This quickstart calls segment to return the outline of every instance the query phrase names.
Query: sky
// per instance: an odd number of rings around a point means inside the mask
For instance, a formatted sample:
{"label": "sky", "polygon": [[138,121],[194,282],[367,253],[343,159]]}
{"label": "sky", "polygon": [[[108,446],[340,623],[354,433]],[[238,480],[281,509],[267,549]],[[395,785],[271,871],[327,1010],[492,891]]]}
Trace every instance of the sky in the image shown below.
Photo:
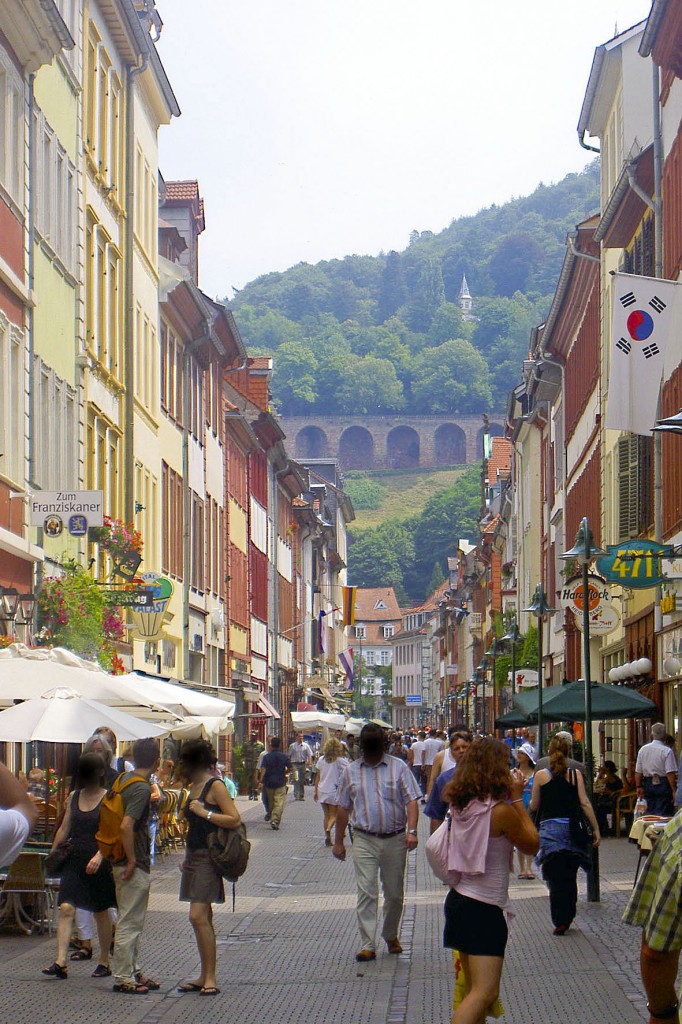
{"label": "sky", "polygon": [[412,229],[439,231],[457,217],[532,191],[541,181],[548,183],[583,168],[591,156],[578,145],[576,128],[595,47],[649,15],[650,0],[571,0],[570,4],[542,0],[228,0],[156,0],[164,25],[158,48],[183,114],[160,132],[161,170],[166,180],[197,178],[205,202],[207,227],[200,243],[200,285],[208,294],[222,298],[260,275],[300,263],[405,248]]}

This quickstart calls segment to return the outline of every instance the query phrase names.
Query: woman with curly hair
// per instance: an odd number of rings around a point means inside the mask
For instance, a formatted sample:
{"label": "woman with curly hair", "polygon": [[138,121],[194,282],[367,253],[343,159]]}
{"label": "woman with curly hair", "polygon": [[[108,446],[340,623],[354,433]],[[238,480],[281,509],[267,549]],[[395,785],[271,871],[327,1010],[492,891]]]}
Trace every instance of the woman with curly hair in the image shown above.
{"label": "woman with curly hair", "polygon": [[535,772],[530,804],[531,811],[538,811],[540,850],[537,860],[542,869],[543,878],[549,888],[551,917],[554,925],[554,935],[561,936],[566,934],[575,916],[577,907],[577,874],[579,866],[588,871],[593,858],[589,848],[577,843],[572,833],[571,822],[582,808],[594,831],[593,846],[599,846],[600,832],[593,808],[587,796],[582,773],[568,768],[567,760],[571,752],[570,744],[562,735],[556,735],[549,744],[549,767]]}
{"label": "woman with curly hair", "polygon": [[504,912],[508,905],[508,889],[511,860],[514,847],[533,855],[538,849],[538,834],[525,808],[522,795],[524,782],[520,772],[509,773],[509,748],[497,739],[487,738],[473,743],[463,755],[451,780],[445,788],[443,798],[450,803],[451,829],[451,876],[454,882],[445,901],[444,945],[460,952],[465,981],[465,996],[454,1012],[451,1024],[483,1024],[490,1009],[498,998],[508,931]]}
{"label": "woman with curly hair", "polygon": [[314,800],[321,802],[324,816],[325,846],[332,846],[331,831],[335,826],[337,814],[337,794],[342,773],[345,767],[349,764],[349,760],[343,756],[343,745],[338,739],[333,737],[325,743],[322,755],[318,760],[315,781]]}
{"label": "woman with curly hair", "polygon": [[222,878],[210,859],[207,836],[218,827],[233,829],[241,825],[241,817],[223,782],[213,774],[218,759],[209,741],[198,739],[184,742],[177,763],[177,773],[189,787],[188,801],[184,812],[188,822],[185,859],[180,866],[182,873],[179,899],[190,903],[189,919],[194,931],[201,963],[200,976],[195,980],[178,986],[181,993],[195,992],[203,996],[216,996],[219,992],[216,983],[216,938],[213,923],[212,903],[224,903],[224,890]]}

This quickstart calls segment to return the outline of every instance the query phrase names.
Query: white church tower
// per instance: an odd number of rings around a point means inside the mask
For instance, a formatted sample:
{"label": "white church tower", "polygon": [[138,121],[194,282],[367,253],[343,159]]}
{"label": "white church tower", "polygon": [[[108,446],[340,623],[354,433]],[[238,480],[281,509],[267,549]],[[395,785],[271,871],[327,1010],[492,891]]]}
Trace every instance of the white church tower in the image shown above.
{"label": "white church tower", "polygon": [[470,322],[476,319],[473,313],[473,300],[469,288],[465,274],[463,274],[458,300],[462,316],[465,322]]}

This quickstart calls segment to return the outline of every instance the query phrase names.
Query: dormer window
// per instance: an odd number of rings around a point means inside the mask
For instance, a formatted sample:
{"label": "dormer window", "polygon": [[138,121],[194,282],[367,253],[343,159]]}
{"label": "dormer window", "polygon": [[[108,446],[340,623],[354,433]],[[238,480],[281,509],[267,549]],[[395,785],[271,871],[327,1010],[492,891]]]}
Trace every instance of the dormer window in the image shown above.
{"label": "dormer window", "polygon": [[387,609],[388,611],[387,606],[383,600],[379,599],[376,603],[375,606],[375,610],[382,611]]}
{"label": "dormer window", "polygon": [[366,626],[363,624],[356,624],[354,628],[355,628],[355,635],[356,639],[366,639]]}
{"label": "dormer window", "polygon": [[383,635],[385,639],[389,639],[393,637],[395,633],[395,628],[393,624],[388,624],[383,626]]}

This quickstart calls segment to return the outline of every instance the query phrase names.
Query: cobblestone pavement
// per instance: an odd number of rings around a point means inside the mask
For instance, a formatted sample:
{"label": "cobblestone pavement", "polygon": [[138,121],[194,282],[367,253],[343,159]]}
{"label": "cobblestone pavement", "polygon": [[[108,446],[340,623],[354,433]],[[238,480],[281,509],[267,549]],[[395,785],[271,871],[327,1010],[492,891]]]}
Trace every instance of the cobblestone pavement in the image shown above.
{"label": "cobblestone pavement", "polygon": [[[253,842],[250,869],[237,888],[236,913],[231,912],[231,901],[216,911],[221,994],[213,999],[175,993],[178,982],[194,977],[198,961],[185,905],[178,904],[178,856],[169,857],[156,868],[142,952],[143,971],[161,982],[161,991],[140,998],[112,994],[111,981],[90,979],[93,962],[71,964],[66,983],[44,978],[39,970],[54,959],[54,940],[0,931],[0,1024],[47,1024],[52,1021],[73,1024],[261,1024],[272,1021],[276,1024],[396,1024],[449,1021],[453,984],[451,955],[441,947],[443,888],[430,873],[421,848],[409,861],[406,909],[401,932],[404,955],[389,957],[382,948],[375,962],[358,966],[353,959],[357,946],[353,864],[336,862],[323,844],[322,816],[309,791],[305,803],[288,802],[281,831],[275,833],[262,820],[261,805],[238,799]],[[620,915],[633,880],[637,851],[624,840],[606,840],[602,845],[602,902],[584,903],[584,886],[576,925],[564,940],[552,937],[545,888],[541,882],[514,882],[512,892],[517,912],[508,948],[503,982],[504,1024],[552,1024],[577,1019],[583,1024],[632,1024],[646,1020],[639,979],[637,931],[620,924]],[[422,848],[428,822],[422,822]]]}

